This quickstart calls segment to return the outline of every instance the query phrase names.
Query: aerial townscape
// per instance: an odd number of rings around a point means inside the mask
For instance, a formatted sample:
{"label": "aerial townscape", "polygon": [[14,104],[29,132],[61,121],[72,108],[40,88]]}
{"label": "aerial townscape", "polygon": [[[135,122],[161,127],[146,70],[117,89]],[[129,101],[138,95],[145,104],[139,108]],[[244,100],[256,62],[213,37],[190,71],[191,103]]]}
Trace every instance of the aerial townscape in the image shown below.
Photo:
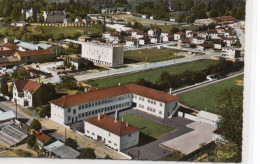
{"label": "aerial townscape", "polygon": [[0,157],[27,157],[73,159],[145,160],[158,161],[241,162],[242,146],[243,94],[245,46],[245,0],[85,0],[0,0]]}

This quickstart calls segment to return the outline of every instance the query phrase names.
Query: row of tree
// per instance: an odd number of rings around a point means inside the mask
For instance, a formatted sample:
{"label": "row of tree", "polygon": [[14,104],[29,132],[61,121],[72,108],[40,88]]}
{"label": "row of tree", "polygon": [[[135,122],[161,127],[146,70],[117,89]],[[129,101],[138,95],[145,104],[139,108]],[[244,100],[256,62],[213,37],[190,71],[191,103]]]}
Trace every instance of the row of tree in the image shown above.
{"label": "row of tree", "polygon": [[227,61],[224,59],[222,57],[216,65],[211,65],[206,69],[198,72],[192,71],[186,71],[184,72],[179,74],[175,74],[171,75],[170,73],[166,72],[162,72],[158,80],[154,83],[150,81],[143,78],[137,80],[136,83],[141,85],[160,90],[167,90],[170,88],[176,89],[184,86],[191,85],[201,82],[205,81],[207,75],[213,74],[217,77],[220,77],[225,76],[230,73],[241,69],[244,67],[244,63],[239,61],[235,62]]}

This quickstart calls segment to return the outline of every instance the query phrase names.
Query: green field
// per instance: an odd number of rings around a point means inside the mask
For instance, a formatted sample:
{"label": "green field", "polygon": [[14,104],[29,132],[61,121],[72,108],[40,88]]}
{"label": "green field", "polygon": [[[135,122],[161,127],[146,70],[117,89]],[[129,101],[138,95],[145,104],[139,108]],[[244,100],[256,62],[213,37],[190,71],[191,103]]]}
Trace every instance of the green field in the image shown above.
{"label": "green field", "polygon": [[200,71],[207,68],[210,65],[215,64],[219,61],[211,60],[201,60],[197,61],[191,62],[172,66],[151,70],[140,72],[117,76],[104,78],[93,80],[86,81],[85,83],[93,86],[94,87],[101,88],[105,88],[114,86],[118,85],[118,83],[124,84],[132,82],[136,82],[137,79],[142,78],[155,82],[159,77],[163,71],[169,72],[171,74],[178,74],[188,70],[193,71]]}
{"label": "green field", "polygon": [[[127,114],[123,116],[124,122],[127,122],[131,125],[139,128],[140,130],[140,143],[141,145],[155,140],[159,137],[170,132],[175,131],[175,129],[167,127],[159,123],[149,120],[133,114]],[[120,120],[122,119],[122,116],[121,115]]]}
{"label": "green field", "polygon": [[[234,86],[236,86],[236,82],[237,80],[241,80],[243,79],[243,75],[239,75],[239,76],[223,81],[210,85],[197,89],[181,94],[177,95],[180,99],[180,102],[184,104],[197,110],[205,110],[205,107],[207,111],[212,113],[216,113],[216,107],[215,109],[216,103],[215,104],[216,98],[216,96],[222,92],[222,91],[233,87]],[[236,87],[240,87],[242,86],[238,86]]]}
{"label": "green field", "polygon": [[180,52],[181,51],[170,49],[160,49],[160,50],[156,48],[150,48],[152,49],[139,50],[133,51],[129,51],[125,52],[124,57],[126,64],[128,61],[133,62],[158,62],[163,61],[176,59],[185,57],[183,56],[179,56],[176,54]]}

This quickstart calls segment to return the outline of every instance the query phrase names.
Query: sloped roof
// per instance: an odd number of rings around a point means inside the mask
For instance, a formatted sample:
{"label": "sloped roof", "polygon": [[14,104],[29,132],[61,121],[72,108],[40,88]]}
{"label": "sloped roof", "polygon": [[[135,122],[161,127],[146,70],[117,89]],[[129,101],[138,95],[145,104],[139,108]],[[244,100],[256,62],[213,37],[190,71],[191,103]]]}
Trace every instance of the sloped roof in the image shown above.
{"label": "sloped roof", "polygon": [[16,52],[21,56],[30,56],[45,55],[52,54],[52,51],[49,49],[43,49],[41,50],[36,50],[28,51],[20,52]]}
{"label": "sloped roof", "polygon": [[224,16],[222,17],[215,17],[209,18],[212,20],[218,22],[232,21],[236,21],[237,19],[232,16]]}
{"label": "sloped roof", "polygon": [[12,50],[16,50],[20,47],[16,45],[11,43],[6,43],[2,46],[8,48]]}
{"label": "sloped roof", "polygon": [[36,91],[41,85],[42,84],[29,80],[18,80],[20,81],[16,81],[15,83],[16,89],[17,87],[18,92],[23,92],[23,90],[24,90],[28,91],[32,93]]}
{"label": "sloped roof", "polygon": [[153,89],[136,84],[132,83],[128,84],[125,84],[125,85],[108,88],[99,90],[94,90],[90,92],[87,92],[74,95],[66,96],[50,101],[50,103],[51,103],[64,108],[76,105],[94,101],[101,100],[106,98],[110,98],[115,97],[121,95],[132,93],[132,94],[136,94],[155,100],[162,102],[166,102],[165,103],[178,100],[179,98],[175,96],[169,94],[165,92]]}
{"label": "sloped roof", "polygon": [[85,120],[85,121],[101,128],[119,136],[122,136],[135,132],[140,130],[136,127],[129,125],[127,127],[126,123],[118,120],[115,123],[115,119],[104,114],[101,114],[100,117],[100,119],[98,119],[98,116],[93,117],[86,119]]}
{"label": "sloped roof", "polygon": [[51,139],[52,138],[47,135],[41,132],[38,132],[36,135],[36,139],[40,141],[44,144],[45,144],[51,140]]}

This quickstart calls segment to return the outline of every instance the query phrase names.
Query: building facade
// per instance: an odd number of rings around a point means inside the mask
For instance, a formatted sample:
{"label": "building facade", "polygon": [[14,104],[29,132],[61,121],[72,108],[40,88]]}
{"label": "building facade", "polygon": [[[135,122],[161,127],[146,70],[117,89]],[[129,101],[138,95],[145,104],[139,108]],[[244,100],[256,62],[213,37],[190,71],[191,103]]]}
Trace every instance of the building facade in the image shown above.
{"label": "building facade", "polygon": [[66,20],[66,12],[64,11],[44,11],[43,14],[45,23],[64,23],[64,20]]}
{"label": "building facade", "polygon": [[142,86],[135,84],[131,83],[125,85],[108,88],[100,90],[91,90],[87,92],[75,95],[62,97],[58,99],[54,100],[50,102],[51,106],[51,119],[61,124],[69,124],[81,121],[87,118],[95,116],[99,113],[109,113],[129,108],[134,108],[158,117],[163,118],[170,117],[177,111],[178,107],[178,98],[174,96],[164,92]]}
{"label": "building facade", "polygon": [[87,43],[82,43],[82,57],[94,62],[94,63],[112,67],[113,66],[122,65],[124,61],[124,49],[122,46],[109,44],[105,44],[98,42],[85,42]]}
{"label": "building facade", "polygon": [[139,143],[139,129],[124,122],[117,120],[117,117],[113,118],[108,116],[104,114],[97,114],[99,115],[91,118],[89,118],[84,120],[84,123],[85,135],[90,138],[96,140],[103,140],[106,146],[111,148],[117,151],[119,151],[133,147],[138,145]]}

